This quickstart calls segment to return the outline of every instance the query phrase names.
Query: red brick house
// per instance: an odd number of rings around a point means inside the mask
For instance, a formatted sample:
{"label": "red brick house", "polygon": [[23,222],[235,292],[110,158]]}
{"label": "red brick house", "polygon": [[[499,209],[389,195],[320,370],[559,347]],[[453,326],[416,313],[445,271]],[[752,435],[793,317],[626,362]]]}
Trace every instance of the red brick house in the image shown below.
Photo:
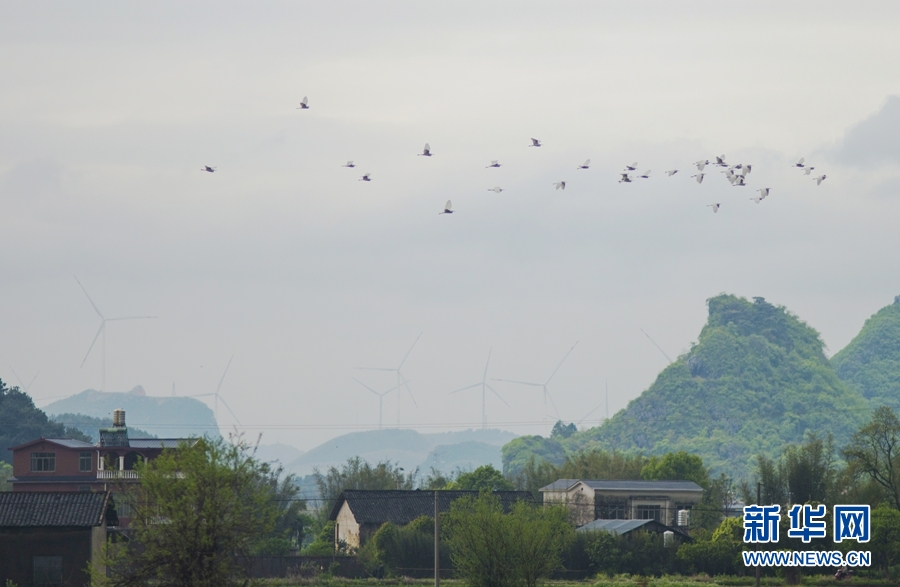
{"label": "red brick house", "polygon": [[[161,454],[163,450],[177,448],[180,442],[195,442],[190,439],[153,439],[129,438],[123,409],[114,412],[114,427],[100,430],[100,442],[94,444],[72,439],[57,439],[41,438],[10,448],[13,453],[13,476],[8,480],[14,492],[48,492],[71,491],[93,492],[124,491],[131,485],[139,483],[139,478],[135,466],[140,460],[152,460]],[[118,499],[119,516],[126,526],[129,517],[128,500]]]}

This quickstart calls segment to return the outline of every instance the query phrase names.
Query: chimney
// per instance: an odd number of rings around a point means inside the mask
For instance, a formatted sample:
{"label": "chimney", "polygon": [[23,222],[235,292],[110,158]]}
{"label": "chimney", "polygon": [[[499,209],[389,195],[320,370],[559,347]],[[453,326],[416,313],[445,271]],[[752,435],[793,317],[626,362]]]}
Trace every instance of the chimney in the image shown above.
{"label": "chimney", "polygon": [[113,415],[113,426],[117,428],[125,428],[125,410],[120,408],[114,410]]}

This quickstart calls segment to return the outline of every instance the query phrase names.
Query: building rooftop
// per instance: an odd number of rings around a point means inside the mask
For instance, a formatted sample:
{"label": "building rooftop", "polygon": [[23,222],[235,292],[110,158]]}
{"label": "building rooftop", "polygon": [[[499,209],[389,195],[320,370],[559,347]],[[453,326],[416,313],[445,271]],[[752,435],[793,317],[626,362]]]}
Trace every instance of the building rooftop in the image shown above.
{"label": "building rooftop", "polygon": [[[358,524],[380,524],[390,522],[399,525],[405,525],[422,516],[434,517],[434,491],[398,490],[344,490],[332,510],[330,519],[335,520],[343,504],[347,503]],[[498,491],[493,493],[498,496],[507,511],[517,501],[533,502],[533,496],[528,491]],[[465,496],[478,496],[478,491],[438,491],[438,507],[441,512],[449,511],[451,502]]]}
{"label": "building rooftop", "polygon": [[577,528],[576,532],[592,532],[601,531],[610,533],[616,535],[623,535],[639,529],[647,531],[660,532],[671,531],[680,536],[690,540],[688,535],[679,529],[667,526],[655,520],[615,520],[599,519]]}
{"label": "building rooftop", "polygon": [[540,491],[556,491],[567,490],[580,481],[593,490],[644,492],[675,491],[682,491],[702,493],[703,489],[693,481],[653,481],[631,480],[581,480],[561,479],[540,489]]}
{"label": "building rooftop", "polygon": [[109,503],[109,493],[91,492],[0,492],[0,527],[90,527],[102,525]]}

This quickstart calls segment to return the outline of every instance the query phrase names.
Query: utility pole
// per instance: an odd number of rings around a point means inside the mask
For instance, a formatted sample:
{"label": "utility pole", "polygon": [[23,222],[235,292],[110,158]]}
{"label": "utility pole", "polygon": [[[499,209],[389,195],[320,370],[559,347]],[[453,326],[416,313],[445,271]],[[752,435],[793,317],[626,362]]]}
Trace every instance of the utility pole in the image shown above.
{"label": "utility pole", "polygon": [[438,490],[434,490],[434,583],[435,587],[440,587],[440,541],[439,534],[440,530],[439,505]]}
{"label": "utility pole", "polygon": [[[760,567],[758,563],[755,569],[755,587],[759,587],[760,583]],[[761,505],[761,483],[757,482],[757,505]],[[759,550],[759,544],[756,544],[756,549]]]}

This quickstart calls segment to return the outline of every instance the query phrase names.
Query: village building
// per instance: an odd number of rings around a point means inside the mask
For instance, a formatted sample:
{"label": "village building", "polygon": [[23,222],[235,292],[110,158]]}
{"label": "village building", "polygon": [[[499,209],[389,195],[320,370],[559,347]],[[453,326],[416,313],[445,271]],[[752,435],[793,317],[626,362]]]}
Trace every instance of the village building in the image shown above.
{"label": "village building", "polygon": [[[41,438],[10,448],[13,453],[13,476],[8,480],[14,492],[50,492],[69,491],[92,492],[124,492],[140,482],[135,466],[138,462],[152,460],[168,449],[175,449],[183,442],[196,442],[196,439],[129,438],[124,410],[115,410],[113,427],[99,430],[100,440],[95,444],[72,439]],[[128,522],[131,514],[128,499],[117,499],[119,517],[125,526]]]}
{"label": "village building", "polygon": [[[341,494],[331,511],[329,519],[335,522],[335,537],[338,542],[346,544],[350,548],[360,548],[384,523],[389,522],[399,526],[405,525],[422,516],[434,518],[435,504],[435,492],[416,490],[345,490]],[[478,491],[437,491],[438,512],[449,512],[451,503],[463,496],[478,496]],[[509,510],[517,501],[534,502],[531,493],[526,491],[496,491],[492,493],[499,498],[505,510]]]}
{"label": "village building", "polygon": [[682,513],[680,521],[678,512],[687,512],[702,499],[703,489],[693,481],[590,480],[572,479],[561,479],[540,489],[544,504],[563,504],[569,509],[571,521],[577,526],[583,526],[595,520],[653,520],[667,526],[687,527],[690,514]]}
{"label": "village building", "polygon": [[101,554],[107,538],[107,528],[117,525],[115,510],[109,492],[70,492],[43,491],[39,492],[0,492],[0,578],[22,587],[37,585],[54,585],[77,587],[90,585],[89,566],[101,573],[105,570],[102,565]]}

